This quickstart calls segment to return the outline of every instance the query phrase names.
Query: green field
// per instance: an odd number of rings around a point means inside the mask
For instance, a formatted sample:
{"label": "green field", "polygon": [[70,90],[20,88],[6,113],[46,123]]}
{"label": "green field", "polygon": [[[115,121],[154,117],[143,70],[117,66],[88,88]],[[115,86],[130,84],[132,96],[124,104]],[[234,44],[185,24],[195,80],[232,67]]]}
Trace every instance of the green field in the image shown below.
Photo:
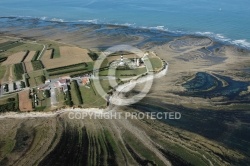
{"label": "green field", "polygon": [[0,56],[8,56],[18,52],[27,50],[32,51],[38,51],[43,49],[43,46],[39,44],[23,43],[19,42],[21,43],[15,45],[15,48],[14,46],[10,47],[7,51],[0,53]]}
{"label": "green field", "polygon": [[83,98],[83,104],[84,102],[83,107],[86,108],[101,108],[106,106],[106,100],[103,99],[96,91],[92,82],[89,86],[91,88],[84,87],[86,86],[81,86],[79,87],[81,94]]}
{"label": "green field", "polygon": [[20,80],[24,78],[22,76],[24,73],[24,71],[22,63],[17,63],[19,64],[15,64],[14,67],[14,72],[16,80]]}
{"label": "green field", "polygon": [[91,72],[93,71],[93,62],[88,62],[87,64],[88,66],[84,68],[84,65],[80,64],[74,64],[77,66],[71,65],[73,67],[69,67],[67,66],[53,69],[49,69],[48,72],[49,76],[52,80],[52,78],[57,78],[63,76],[70,75],[72,77],[80,76]]}
{"label": "green field", "polygon": [[62,67],[56,68],[51,69],[47,70],[50,76],[53,76],[65,74],[69,74],[77,72],[88,71],[89,67],[90,68],[92,69],[92,63],[86,64],[88,63],[79,63],[81,64],[76,64]]}
{"label": "green field", "polygon": [[18,99],[18,94],[13,94],[3,97],[0,98],[0,112],[13,111],[17,111],[19,110],[18,106],[19,108]]}
{"label": "green field", "polygon": [[35,60],[37,61],[33,61],[31,62],[34,70],[39,70],[44,68],[44,67],[41,61],[39,60]]}
{"label": "green field", "polygon": [[16,47],[23,45],[25,43],[14,41],[16,42],[10,41],[2,43],[0,45],[0,50],[9,50]]}
{"label": "green field", "polygon": [[45,77],[46,80],[46,73],[42,70],[36,70],[38,71],[30,72],[28,74],[28,79],[30,86],[30,87],[34,87],[39,85],[44,84],[44,78],[41,77]]}
{"label": "green field", "polygon": [[6,42],[0,43],[0,48],[2,51],[2,48],[12,44],[14,42],[12,41],[8,41]]}
{"label": "green field", "polygon": [[36,92],[38,99],[38,106],[35,107],[35,110],[38,111],[46,111],[50,110],[50,107],[51,103],[50,98],[48,98],[44,97],[43,92],[44,91],[36,91]]}
{"label": "green field", "polygon": [[[115,74],[116,75],[112,75],[112,76],[115,76],[121,78],[132,77],[140,75],[146,73],[146,71],[147,71],[145,67],[141,68],[139,68],[128,70],[117,70],[115,71],[115,69],[110,69],[111,72],[115,72]],[[99,74],[99,76],[111,76],[111,75],[110,75],[109,74],[109,70],[103,70],[105,71],[100,71]]]}
{"label": "green field", "polygon": [[[110,85],[109,80],[100,80],[99,79],[100,83],[100,84],[103,90],[107,93],[111,90],[111,89]],[[117,80],[112,80],[115,81],[116,81],[118,85],[120,82],[117,78]],[[97,80],[92,80],[92,85],[94,85],[94,82],[97,81],[99,81]]]}
{"label": "green field", "polygon": [[162,61],[157,57],[153,58],[151,58],[149,59],[151,63],[153,70],[158,70],[162,68],[163,66],[162,65]]}
{"label": "green field", "polygon": [[83,102],[80,90],[78,85],[76,81],[72,81],[70,85],[70,91],[72,98],[73,104],[78,106],[83,104]]}

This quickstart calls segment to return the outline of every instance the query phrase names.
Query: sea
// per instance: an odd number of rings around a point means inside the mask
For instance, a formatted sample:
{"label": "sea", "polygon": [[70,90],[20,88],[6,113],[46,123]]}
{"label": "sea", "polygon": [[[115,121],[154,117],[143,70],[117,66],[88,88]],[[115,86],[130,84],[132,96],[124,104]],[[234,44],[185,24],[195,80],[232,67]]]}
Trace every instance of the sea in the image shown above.
{"label": "sea", "polygon": [[166,31],[179,34],[190,34],[208,36],[214,39],[233,44],[243,47],[250,48],[250,0],[159,0],[155,1],[149,0],[0,0],[0,29],[4,24],[4,20],[6,17],[37,18],[47,21],[66,22],[78,22],[83,24],[87,23],[96,24],[107,24],[124,25],[130,27],[156,29],[162,31]]}

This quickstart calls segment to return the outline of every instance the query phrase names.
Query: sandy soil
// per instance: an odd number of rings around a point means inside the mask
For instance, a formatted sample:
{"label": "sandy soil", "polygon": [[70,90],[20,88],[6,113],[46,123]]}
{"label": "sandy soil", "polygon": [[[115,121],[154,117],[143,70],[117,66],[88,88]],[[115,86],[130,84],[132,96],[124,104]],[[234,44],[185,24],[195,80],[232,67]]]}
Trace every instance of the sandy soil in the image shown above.
{"label": "sandy soil", "polygon": [[2,63],[2,65],[8,65],[13,64],[20,63],[24,57],[26,53],[27,52],[21,51],[23,52],[20,52],[13,54],[9,56],[8,56],[7,60]]}
{"label": "sandy soil", "polygon": [[27,73],[34,71],[33,70],[33,66],[31,62],[25,62],[25,66]]}
{"label": "sandy soil", "polygon": [[18,93],[19,97],[19,107],[20,111],[31,111],[33,110],[32,105],[32,101],[29,96],[30,95],[30,91],[28,90],[24,90],[26,91],[22,91]]}
{"label": "sandy soil", "polygon": [[28,55],[25,59],[24,62],[30,62],[34,56],[36,52],[37,51],[30,51]]}

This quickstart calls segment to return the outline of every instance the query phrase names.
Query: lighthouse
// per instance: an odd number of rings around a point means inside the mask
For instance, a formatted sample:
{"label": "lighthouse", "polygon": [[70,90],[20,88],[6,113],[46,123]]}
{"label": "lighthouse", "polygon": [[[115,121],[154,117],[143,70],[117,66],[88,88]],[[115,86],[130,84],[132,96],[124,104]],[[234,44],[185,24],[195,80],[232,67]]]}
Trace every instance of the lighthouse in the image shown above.
{"label": "lighthouse", "polygon": [[124,66],[124,62],[123,55],[121,55],[121,57],[120,61],[119,66]]}

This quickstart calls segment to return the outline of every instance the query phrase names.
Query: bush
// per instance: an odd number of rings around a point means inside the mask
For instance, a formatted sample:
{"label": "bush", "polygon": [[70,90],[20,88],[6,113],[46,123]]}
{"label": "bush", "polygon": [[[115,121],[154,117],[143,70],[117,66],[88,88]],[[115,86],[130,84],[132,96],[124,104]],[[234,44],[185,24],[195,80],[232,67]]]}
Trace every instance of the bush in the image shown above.
{"label": "bush", "polygon": [[70,100],[66,100],[64,103],[69,106],[72,107],[73,106],[73,102]]}
{"label": "bush", "polygon": [[61,71],[61,70],[70,69],[78,67],[83,67],[84,68],[88,67],[88,64],[86,63],[77,63],[79,64],[75,64],[61,67],[49,69],[46,71],[50,72]]}
{"label": "bush", "polygon": [[18,111],[18,109],[16,109],[15,104],[17,103],[13,102],[9,102],[11,103],[5,103],[7,104],[0,105],[0,112],[14,111]]}
{"label": "bush", "polygon": [[55,58],[54,57],[54,54],[55,50],[56,49],[52,48],[52,52],[50,58],[51,59]]}
{"label": "bush", "polygon": [[30,86],[29,81],[29,79],[27,78],[25,78],[27,88],[28,87]]}
{"label": "bush", "polygon": [[25,55],[21,61],[21,62],[25,62],[24,61],[28,55],[30,51],[28,50]]}
{"label": "bush", "polygon": [[25,88],[25,82],[21,81],[21,88]]}
{"label": "bush", "polygon": [[65,97],[65,102],[64,103],[69,106],[72,107],[73,105],[72,99],[71,95],[69,91],[67,91]]}
{"label": "bush", "polygon": [[93,52],[92,52],[88,53],[88,54],[93,61],[97,60],[98,58],[98,54]]}
{"label": "bush", "polygon": [[0,63],[5,62],[3,61],[7,60],[7,57],[1,57],[0,59]]}
{"label": "bush", "polygon": [[15,101],[15,98],[8,98],[7,100],[8,102],[12,102]]}
{"label": "bush", "polygon": [[43,110],[47,107],[45,106],[41,106],[39,107],[35,107],[35,111],[45,111]]}
{"label": "bush", "polygon": [[51,95],[50,94],[50,90],[45,90],[44,93],[45,97],[49,98]]}
{"label": "bush", "polygon": [[45,83],[46,79],[47,78],[43,75],[39,78],[41,78],[41,82]]}
{"label": "bush", "polygon": [[79,104],[83,104],[83,101],[79,87],[76,80],[74,80],[73,82],[72,80],[71,86],[71,90],[75,92],[78,99]]}

